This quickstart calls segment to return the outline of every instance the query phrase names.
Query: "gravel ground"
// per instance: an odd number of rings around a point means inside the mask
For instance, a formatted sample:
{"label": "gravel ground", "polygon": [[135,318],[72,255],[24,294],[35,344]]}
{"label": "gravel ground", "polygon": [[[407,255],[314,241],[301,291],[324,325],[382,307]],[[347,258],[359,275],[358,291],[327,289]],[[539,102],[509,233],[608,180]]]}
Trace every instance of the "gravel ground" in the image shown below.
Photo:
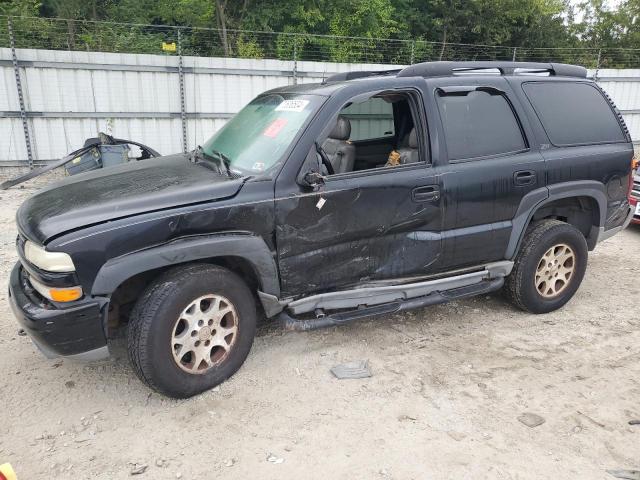
{"label": "gravel ground", "polygon": [[[123,339],[112,342],[112,359],[91,365],[43,358],[27,337],[17,335],[17,326],[7,302],[6,279],[15,259],[15,210],[35,187],[0,192],[0,347],[3,353],[0,359],[0,462],[10,461],[21,479],[124,479],[141,470],[140,478],[168,479],[257,478],[439,479],[490,478],[608,479],[607,469],[640,469],[640,427],[627,424],[631,419],[640,419],[640,282],[640,228],[632,227],[599,246],[590,257],[586,277],[575,298],[562,310],[541,317],[514,310],[498,296],[482,297],[346,326],[307,333],[287,333],[274,326],[263,327],[243,368],[230,380],[214,390],[186,401],[170,400],[148,390],[138,381],[127,362]],[[328,370],[337,363],[368,358],[374,376],[358,380],[336,380]],[[524,413],[536,413],[547,421],[532,429],[517,420]]]}

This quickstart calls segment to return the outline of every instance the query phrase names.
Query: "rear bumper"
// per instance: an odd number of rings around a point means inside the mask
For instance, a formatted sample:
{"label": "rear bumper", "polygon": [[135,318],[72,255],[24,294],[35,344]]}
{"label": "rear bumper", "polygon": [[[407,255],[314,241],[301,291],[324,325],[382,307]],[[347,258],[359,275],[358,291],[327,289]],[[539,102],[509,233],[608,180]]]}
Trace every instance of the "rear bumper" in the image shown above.
{"label": "rear bumper", "polygon": [[634,210],[634,214],[632,218],[631,223],[638,224],[640,224],[640,199],[634,198],[632,197],[630,200],[631,205]]}
{"label": "rear bumper", "polygon": [[107,338],[104,331],[103,312],[105,308],[104,302],[94,299],[85,299],[70,303],[68,307],[61,308],[43,300],[37,296],[29,284],[21,264],[17,263],[11,272],[9,284],[9,302],[18,322],[45,356],[51,358],[61,356],[87,360],[96,360],[108,356]]}
{"label": "rear bumper", "polygon": [[632,219],[631,223],[640,224],[640,207],[637,205],[640,205],[640,174],[636,173],[634,176],[632,189],[629,196],[629,201],[634,209],[634,215]]}
{"label": "rear bumper", "polygon": [[634,210],[636,209],[629,205],[627,214],[623,223],[616,227],[606,230],[602,226],[599,232],[597,242],[600,242],[609,238],[614,235],[618,233],[625,228],[630,224],[634,217]]}

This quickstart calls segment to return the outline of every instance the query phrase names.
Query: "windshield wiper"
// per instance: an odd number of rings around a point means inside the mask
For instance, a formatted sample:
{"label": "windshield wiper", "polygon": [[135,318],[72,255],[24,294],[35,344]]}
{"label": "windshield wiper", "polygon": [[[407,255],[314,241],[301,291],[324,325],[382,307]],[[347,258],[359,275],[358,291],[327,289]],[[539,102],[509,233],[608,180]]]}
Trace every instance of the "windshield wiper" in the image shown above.
{"label": "windshield wiper", "polygon": [[220,173],[222,173],[222,167],[224,167],[225,172],[229,178],[235,178],[234,174],[232,173],[230,168],[231,160],[225,155],[223,153],[216,150],[211,150],[213,155],[205,152],[203,148],[199,145],[192,153],[191,160],[194,161],[198,159],[215,162],[217,166]]}
{"label": "windshield wiper", "polygon": [[225,168],[227,174],[230,178],[234,178],[234,174],[232,173],[230,168],[231,160],[225,155],[221,152],[214,150],[212,152],[217,155],[220,159]]}

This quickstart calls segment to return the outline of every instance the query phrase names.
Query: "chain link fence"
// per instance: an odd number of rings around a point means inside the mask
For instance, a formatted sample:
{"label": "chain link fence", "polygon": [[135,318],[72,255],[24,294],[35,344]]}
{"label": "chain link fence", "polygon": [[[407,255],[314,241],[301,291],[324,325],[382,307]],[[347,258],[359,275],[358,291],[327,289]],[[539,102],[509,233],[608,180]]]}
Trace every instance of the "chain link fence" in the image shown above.
{"label": "chain link fence", "polygon": [[[8,23],[12,23],[15,47],[20,48],[150,54],[162,52],[164,42],[167,54],[177,54],[178,50],[190,56],[337,62],[398,64],[403,65],[424,61],[447,60],[494,60],[549,61],[579,64],[589,68],[637,68],[640,64],[640,49],[572,47],[529,48],[520,46],[496,46],[393,39],[330,36],[309,34],[285,33],[118,23],[111,22],[31,17],[0,17],[0,47],[8,47],[10,43]],[[176,47],[175,51],[170,50],[173,43]]]}

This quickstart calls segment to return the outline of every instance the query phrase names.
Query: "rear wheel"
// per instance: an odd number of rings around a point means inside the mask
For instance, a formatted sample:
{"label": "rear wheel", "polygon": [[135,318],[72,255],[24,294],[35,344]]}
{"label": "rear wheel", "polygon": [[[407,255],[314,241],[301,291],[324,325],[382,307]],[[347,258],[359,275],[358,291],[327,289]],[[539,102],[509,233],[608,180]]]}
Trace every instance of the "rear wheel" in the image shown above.
{"label": "rear wheel", "polygon": [[182,398],[191,396],[216,386],[235,373],[240,367],[249,353],[255,333],[256,319],[255,303],[251,292],[243,280],[234,273],[221,267],[200,264],[175,268],[165,273],[148,287],[138,302],[131,315],[128,334],[128,351],[131,362],[139,378],[152,388],[171,397]]}
{"label": "rear wheel", "polygon": [[534,313],[546,313],[560,308],[570,300],[580,286],[586,269],[588,254],[587,242],[581,232],[571,225],[557,220],[545,220],[533,225],[528,231],[514,263],[514,268],[505,281],[504,292],[507,298],[518,308]]}

